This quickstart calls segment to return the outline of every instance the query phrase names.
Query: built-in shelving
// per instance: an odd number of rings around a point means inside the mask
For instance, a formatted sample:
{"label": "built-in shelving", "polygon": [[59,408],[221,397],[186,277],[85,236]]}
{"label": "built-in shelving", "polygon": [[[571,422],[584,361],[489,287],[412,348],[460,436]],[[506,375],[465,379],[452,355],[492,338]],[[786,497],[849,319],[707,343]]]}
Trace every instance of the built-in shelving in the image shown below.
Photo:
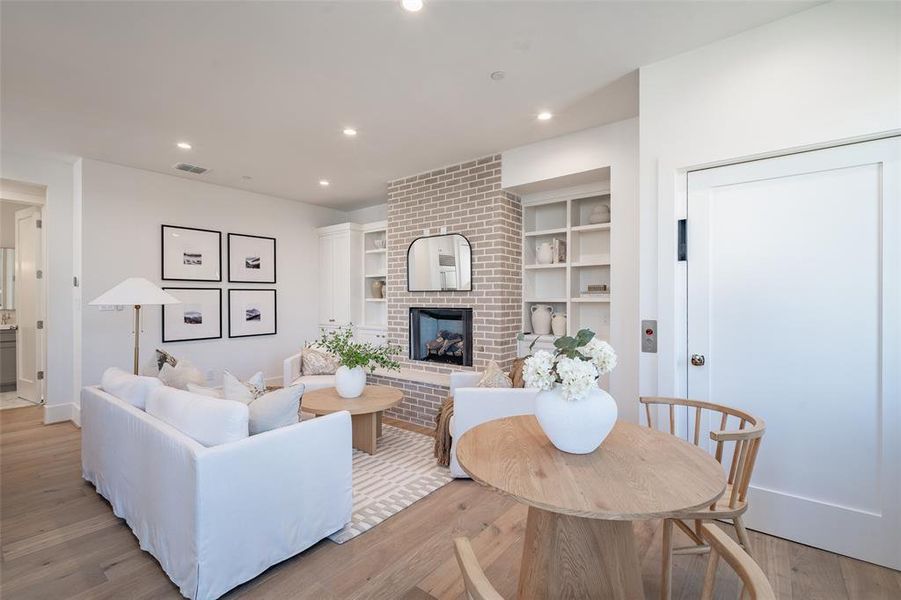
{"label": "built-in shelving", "polygon": [[386,282],[387,264],[387,222],[381,221],[363,225],[363,252],[361,258],[363,262],[362,295],[363,300],[362,313],[362,326],[370,330],[370,337],[374,338],[380,335],[384,338],[384,331],[387,327],[387,286],[382,286],[382,296],[378,297],[373,287],[374,282]]}
{"label": "built-in shelving", "polygon": [[[566,334],[571,335],[583,328],[590,328],[605,340],[609,335],[612,303],[610,294],[586,295],[587,285],[610,285],[612,221],[602,205],[612,208],[610,190],[609,169],[605,169],[605,179],[596,183],[555,191],[543,191],[523,198],[523,267],[522,340],[526,347],[538,336],[540,345],[552,345],[555,336],[548,334],[537,336],[532,333],[531,317],[532,307],[539,304],[550,305],[555,313],[565,313],[567,317]],[[539,263],[539,246],[548,243],[554,246],[554,239],[565,244],[565,256],[555,255],[551,264]],[[602,212],[607,222],[592,223]]]}

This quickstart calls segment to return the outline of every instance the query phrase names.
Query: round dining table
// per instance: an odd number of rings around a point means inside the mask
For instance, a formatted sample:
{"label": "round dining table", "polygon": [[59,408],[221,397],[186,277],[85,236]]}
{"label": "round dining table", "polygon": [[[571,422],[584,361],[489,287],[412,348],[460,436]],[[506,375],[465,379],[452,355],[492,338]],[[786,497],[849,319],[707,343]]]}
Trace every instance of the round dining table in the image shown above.
{"label": "round dining table", "polygon": [[619,420],[598,449],[587,455],[568,454],[553,447],[534,416],[516,416],[483,423],[462,435],[456,448],[459,465],[476,481],[512,497],[529,506],[517,594],[520,599],[615,599],[632,600],[644,598],[640,565],[631,521],[666,518],[713,504],[725,491],[726,481],[722,466],[709,454],[675,436]]}

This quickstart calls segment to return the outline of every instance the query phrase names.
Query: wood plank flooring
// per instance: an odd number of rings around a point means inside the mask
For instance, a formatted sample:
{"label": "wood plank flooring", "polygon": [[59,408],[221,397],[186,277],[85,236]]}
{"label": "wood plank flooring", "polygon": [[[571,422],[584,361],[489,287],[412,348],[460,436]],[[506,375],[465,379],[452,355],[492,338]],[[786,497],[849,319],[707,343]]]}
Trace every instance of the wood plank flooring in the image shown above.
{"label": "wood plank flooring", "polygon": [[[126,524],[113,516],[109,506],[80,475],[80,431],[69,423],[42,426],[40,408],[0,410],[0,598],[7,599],[181,598],[151,555],[141,551]],[[515,597],[526,510],[519,504],[469,481],[455,481],[352,541],[340,546],[326,540],[227,594],[228,599],[275,598],[428,600],[463,599],[462,583],[453,557],[451,539],[462,534],[469,537],[489,578],[506,598]],[[754,553],[780,598],[790,600],[901,599],[901,573],[751,531]],[[661,527],[656,521],[636,525],[646,598],[657,598]],[[705,558],[696,556],[677,556],[674,567],[674,600],[698,598]],[[717,598],[737,598],[736,578],[723,566],[719,573]]]}

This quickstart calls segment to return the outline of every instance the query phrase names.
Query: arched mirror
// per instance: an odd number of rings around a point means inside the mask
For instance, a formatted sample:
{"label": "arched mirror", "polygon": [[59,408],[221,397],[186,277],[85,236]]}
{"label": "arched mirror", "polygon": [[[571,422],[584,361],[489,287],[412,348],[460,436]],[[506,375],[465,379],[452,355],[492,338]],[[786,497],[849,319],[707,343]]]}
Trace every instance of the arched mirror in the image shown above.
{"label": "arched mirror", "polygon": [[408,291],[472,291],[471,247],[467,239],[461,234],[448,234],[422,237],[415,239],[408,248],[407,259],[408,276],[407,281]]}

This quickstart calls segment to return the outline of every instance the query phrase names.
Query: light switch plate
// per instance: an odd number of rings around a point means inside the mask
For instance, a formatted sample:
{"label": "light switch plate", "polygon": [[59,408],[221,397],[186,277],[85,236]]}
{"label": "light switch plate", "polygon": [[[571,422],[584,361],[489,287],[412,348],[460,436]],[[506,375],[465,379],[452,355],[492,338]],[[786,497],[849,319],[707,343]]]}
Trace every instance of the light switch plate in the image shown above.
{"label": "light switch plate", "polygon": [[641,323],[641,351],[645,353],[657,353],[657,320],[643,320]]}

